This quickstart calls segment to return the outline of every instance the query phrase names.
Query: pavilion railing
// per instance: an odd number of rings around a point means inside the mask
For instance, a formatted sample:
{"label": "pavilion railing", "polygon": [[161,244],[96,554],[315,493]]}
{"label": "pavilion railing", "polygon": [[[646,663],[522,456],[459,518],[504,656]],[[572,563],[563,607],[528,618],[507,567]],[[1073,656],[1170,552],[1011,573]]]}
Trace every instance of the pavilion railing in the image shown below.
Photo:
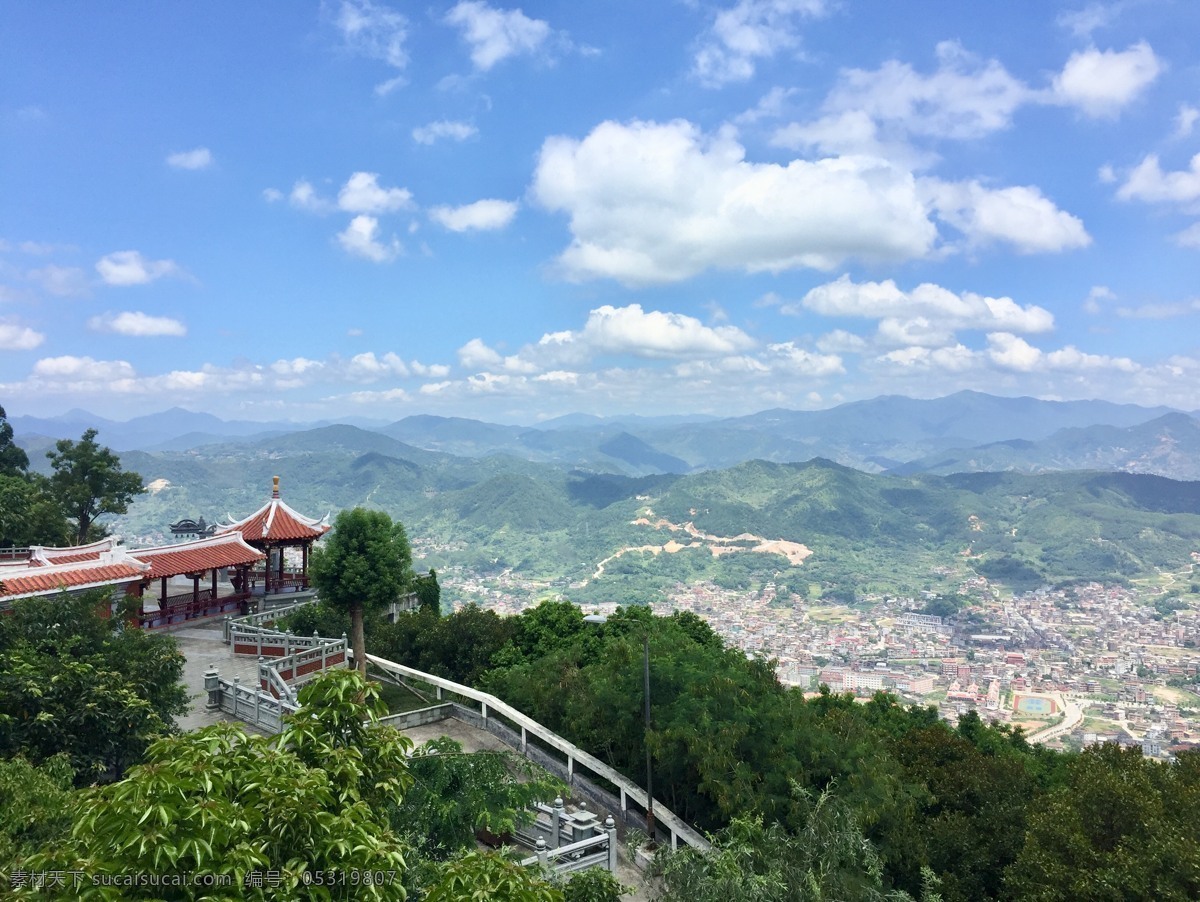
{"label": "pavilion railing", "polygon": [[139,615],[139,623],[142,628],[151,629],[169,626],[201,618],[217,616],[239,610],[243,601],[249,597],[248,593],[236,592],[225,595],[214,594],[210,587],[195,593],[189,592],[176,594],[157,599],[150,596],[143,597],[142,602],[153,601],[159,605],[159,612],[144,612]]}

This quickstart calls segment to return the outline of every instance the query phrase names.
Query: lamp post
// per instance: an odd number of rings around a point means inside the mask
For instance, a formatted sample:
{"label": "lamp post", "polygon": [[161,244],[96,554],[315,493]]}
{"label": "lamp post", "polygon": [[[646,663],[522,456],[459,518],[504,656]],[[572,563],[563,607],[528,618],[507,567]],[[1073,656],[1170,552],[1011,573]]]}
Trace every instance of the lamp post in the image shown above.
{"label": "lamp post", "polygon": [[[644,736],[647,798],[646,815],[647,832],[650,840],[654,842],[655,830],[654,803],[650,746],[649,742],[650,722],[650,682],[649,629],[647,628],[643,636],[644,654]],[[603,624],[607,622],[607,616],[597,613],[583,617],[585,622]]]}

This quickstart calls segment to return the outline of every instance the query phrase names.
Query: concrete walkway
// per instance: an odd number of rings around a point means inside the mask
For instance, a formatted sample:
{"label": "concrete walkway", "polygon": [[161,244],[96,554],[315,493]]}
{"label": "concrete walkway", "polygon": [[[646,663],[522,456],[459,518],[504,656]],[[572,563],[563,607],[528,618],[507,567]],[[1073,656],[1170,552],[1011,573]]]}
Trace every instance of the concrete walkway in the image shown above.
{"label": "concrete walkway", "polygon": [[[208,711],[205,706],[207,695],[204,688],[204,674],[211,667],[216,667],[220,675],[227,679],[239,678],[243,685],[258,685],[258,660],[253,658],[233,655],[232,650],[223,640],[223,619],[216,619],[170,632],[186,659],[183,680],[187,686],[191,707],[188,713],[175,719],[180,728],[187,731],[222,722],[238,723],[248,730],[256,730],[248,724],[220,711]],[[465,751],[514,751],[492,734],[454,719],[447,720],[403,731],[418,746],[434,738],[448,737],[460,743]],[[636,889],[634,894],[622,896],[623,902],[645,902],[652,898],[643,885],[643,875],[630,861],[624,846],[619,849],[616,877],[623,885]]]}
{"label": "concrete walkway", "polygon": [[237,722],[250,729],[249,725],[220,711],[208,711],[205,706],[207,697],[204,687],[204,673],[213,665],[225,679],[239,678],[243,685],[258,685],[258,662],[254,658],[233,656],[231,648],[223,642],[223,619],[217,619],[176,630],[171,632],[186,660],[183,679],[188,691],[191,707],[188,713],[176,719],[177,725],[186,732],[220,722]]}

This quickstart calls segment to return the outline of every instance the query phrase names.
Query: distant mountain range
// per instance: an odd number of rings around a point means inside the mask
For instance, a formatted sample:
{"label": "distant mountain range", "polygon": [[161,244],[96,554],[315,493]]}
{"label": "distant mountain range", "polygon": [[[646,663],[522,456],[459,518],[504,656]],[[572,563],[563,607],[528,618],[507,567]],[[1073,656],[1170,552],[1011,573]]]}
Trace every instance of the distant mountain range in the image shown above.
{"label": "distant mountain range", "polygon": [[[577,413],[529,426],[503,425],[462,418],[419,415],[388,424],[376,421],[301,424],[257,421],[225,421],[211,415],[175,409],[120,423],[76,410],[57,418],[11,417],[17,439],[38,459],[55,438],[76,438],[87,428],[98,428],[101,441],[119,451],[184,451],[233,447],[241,443],[266,447],[286,442],[286,437],[351,425],[418,449],[474,458],[505,455],[529,461],[626,475],[679,474],[729,467],[752,459],[792,463],[820,457],[867,472],[1045,471],[1059,469],[1117,469],[1189,479],[1200,478],[1200,429],[1194,416],[1164,407],[1151,408],[1097,401],[1046,401],[1030,398],[1008,398],[966,391],[928,401],[890,395],[819,411],[770,410],[739,417],[596,417]],[[320,432],[302,441],[319,442],[332,434]]]}

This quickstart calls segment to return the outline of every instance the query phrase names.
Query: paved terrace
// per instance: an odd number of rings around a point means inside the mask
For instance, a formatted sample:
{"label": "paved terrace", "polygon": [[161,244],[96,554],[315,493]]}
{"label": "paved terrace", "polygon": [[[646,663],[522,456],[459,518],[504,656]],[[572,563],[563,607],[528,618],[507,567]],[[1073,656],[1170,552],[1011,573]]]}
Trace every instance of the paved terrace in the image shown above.
{"label": "paved terrace", "polygon": [[[187,687],[191,707],[188,713],[176,719],[182,730],[195,730],[215,723],[228,722],[237,723],[249,731],[258,729],[220,710],[210,711],[206,709],[207,694],[204,688],[204,674],[211,667],[216,667],[221,677],[232,680],[237,677],[244,686],[258,686],[258,661],[251,657],[233,655],[231,646],[224,642],[223,618],[171,631],[186,659],[183,679]],[[466,751],[513,751],[494,734],[455,719],[447,719],[402,731],[417,745],[444,736],[459,742]],[[621,898],[633,902],[645,902],[652,898],[643,884],[644,876],[631,862],[623,843],[624,831],[619,812],[609,812],[616,817],[622,842],[618,855],[618,866],[615,876],[624,885],[635,888],[635,893]]]}

